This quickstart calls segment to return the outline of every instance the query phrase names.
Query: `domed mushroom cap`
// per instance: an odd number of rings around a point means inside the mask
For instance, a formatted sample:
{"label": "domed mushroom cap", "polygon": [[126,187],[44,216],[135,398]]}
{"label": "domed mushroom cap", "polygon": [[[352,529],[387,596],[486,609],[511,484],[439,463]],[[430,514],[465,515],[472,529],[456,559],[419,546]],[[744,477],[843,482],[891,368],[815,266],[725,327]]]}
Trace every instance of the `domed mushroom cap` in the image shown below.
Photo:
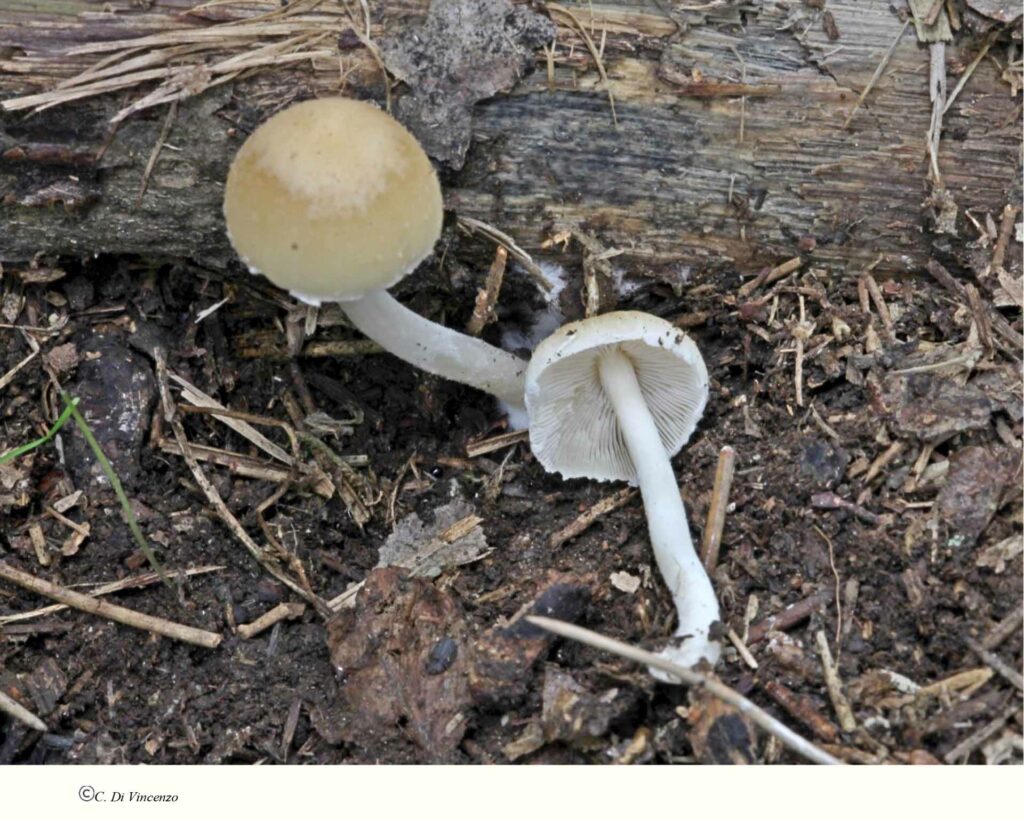
{"label": "domed mushroom cap", "polygon": [[602,386],[598,365],[601,354],[615,348],[629,358],[667,454],[671,457],[688,441],[703,412],[708,394],[708,373],[695,342],[666,320],[642,312],[621,311],[567,324],[537,346],[527,370],[525,400],[530,419],[530,439],[533,453],[547,470],[560,472],[565,478],[585,477],[600,480],[636,480],[636,471],[619,427],[616,413]]}
{"label": "domed mushroom cap", "polygon": [[355,300],[368,291],[389,287],[414,269],[429,254],[440,234],[443,212],[441,189],[432,165],[416,139],[392,117],[368,103],[344,98],[325,98],[297,104],[271,117],[244,142],[231,167],[226,184],[224,208],[230,242],[254,272],[264,273],[275,284],[310,302]]}

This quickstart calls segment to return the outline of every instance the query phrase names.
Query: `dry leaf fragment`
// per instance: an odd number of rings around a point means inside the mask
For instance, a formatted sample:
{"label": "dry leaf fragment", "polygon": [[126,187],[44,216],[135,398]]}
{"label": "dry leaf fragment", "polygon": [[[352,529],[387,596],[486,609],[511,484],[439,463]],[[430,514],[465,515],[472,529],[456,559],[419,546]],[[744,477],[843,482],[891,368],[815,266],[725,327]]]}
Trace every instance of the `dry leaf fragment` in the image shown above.
{"label": "dry leaf fragment", "polygon": [[473,506],[464,501],[456,500],[435,510],[434,522],[430,525],[424,524],[417,514],[413,513],[402,519],[380,549],[378,567],[397,566],[409,569],[413,575],[434,578],[446,569],[475,561],[488,550],[488,544]]}

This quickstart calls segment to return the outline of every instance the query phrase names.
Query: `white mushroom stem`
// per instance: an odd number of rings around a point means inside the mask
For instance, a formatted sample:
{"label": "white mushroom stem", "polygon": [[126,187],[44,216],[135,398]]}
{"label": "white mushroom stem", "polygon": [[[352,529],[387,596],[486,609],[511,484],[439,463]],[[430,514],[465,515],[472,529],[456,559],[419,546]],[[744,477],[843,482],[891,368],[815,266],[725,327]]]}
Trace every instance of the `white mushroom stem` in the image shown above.
{"label": "white mushroom stem", "polygon": [[524,412],[524,375],[527,363],[502,349],[430,321],[405,307],[383,290],[375,290],[355,300],[340,302],[341,307],[358,330],[394,355],[427,372],[480,389],[499,398],[516,410]]}
{"label": "white mushroom stem", "polygon": [[[616,347],[602,354],[599,360],[599,373],[602,385],[615,411],[620,429],[636,470],[636,480],[642,494],[651,541],[657,564],[672,595],[678,614],[676,636],[683,639],[679,647],[668,647],[661,655],[682,666],[693,667],[702,657],[714,665],[720,653],[719,643],[709,640],[709,628],[719,617],[719,607],[710,581],[693,545],[684,507],[674,473],[654,420],[644,398],[631,360]],[[651,673],[663,681],[678,682],[665,673],[651,667]]]}

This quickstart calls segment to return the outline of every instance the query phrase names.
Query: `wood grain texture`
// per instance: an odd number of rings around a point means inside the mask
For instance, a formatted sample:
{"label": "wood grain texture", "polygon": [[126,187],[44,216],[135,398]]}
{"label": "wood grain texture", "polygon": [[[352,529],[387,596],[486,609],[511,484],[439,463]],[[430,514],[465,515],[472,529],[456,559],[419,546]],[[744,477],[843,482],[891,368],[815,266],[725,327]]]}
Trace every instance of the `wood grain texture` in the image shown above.
{"label": "wood grain texture", "polygon": [[[830,41],[816,12],[797,2],[737,2],[702,13],[675,12],[667,2],[566,4],[603,48],[619,124],[613,124],[607,94],[579,32],[561,15],[551,83],[544,54],[538,54],[536,70],[512,92],[476,106],[473,143],[462,171],[443,173],[448,207],[501,228],[534,254],[556,228],[577,227],[626,252],[615,263],[635,275],[651,275],[675,284],[711,267],[749,271],[795,255],[800,238],[815,237],[814,263],[853,274],[882,255],[879,272],[919,269],[933,252],[923,207],[929,193],[924,139],[930,120],[928,54],[908,28],[875,88],[844,131],[842,123],[903,24],[883,0],[829,0],[840,38]],[[100,252],[189,257],[220,266],[233,257],[223,235],[220,200],[228,162],[247,131],[288,99],[336,91],[383,100],[381,72],[359,41],[342,35],[330,41],[338,56],[244,76],[182,102],[140,205],[135,207],[143,170],[166,118],[166,106],[143,112],[124,121],[111,141],[109,118],[152,86],[125,90],[30,115],[0,113],[0,259],[25,260],[39,251],[85,255]],[[183,15],[191,0],[157,0],[147,8],[82,0],[13,0],[0,9],[0,101],[50,88],[105,56],[68,54],[77,45],[204,27],[277,7],[276,3],[213,7],[201,15]],[[984,60],[946,116],[939,157],[944,182],[961,210],[997,212],[1020,191],[1019,104],[991,61]],[[427,11],[425,1],[371,3],[375,38],[409,33]],[[948,48],[950,73],[969,62],[981,41],[962,36]],[[348,25],[342,4],[327,1],[310,12],[325,25]],[[53,148],[48,162],[16,158],[34,145]],[[57,161],[95,151],[110,141],[99,163]]]}

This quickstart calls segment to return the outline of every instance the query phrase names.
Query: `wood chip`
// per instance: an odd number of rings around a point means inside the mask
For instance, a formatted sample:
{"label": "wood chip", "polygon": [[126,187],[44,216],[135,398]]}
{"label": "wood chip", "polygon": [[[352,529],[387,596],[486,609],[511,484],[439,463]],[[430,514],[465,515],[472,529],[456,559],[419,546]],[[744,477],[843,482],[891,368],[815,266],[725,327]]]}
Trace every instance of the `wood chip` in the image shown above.
{"label": "wood chip", "polygon": [[822,669],[828,694],[841,727],[846,732],[852,732],[857,729],[857,723],[852,710],[844,692],[841,680],[830,649],[828,644],[828,640],[823,630],[818,630],[815,634],[815,641],[821,661]]}
{"label": "wood chip", "polygon": [[603,499],[592,506],[567,525],[550,536],[548,544],[553,549],[580,535],[603,516],[629,503],[637,494],[637,490],[628,487]]}
{"label": "wood chip", "polygon": [[285,602],[276,606],[249,624],[238,625],[237,632],[243,639],[250,639],[285,619],[291,620],[299,617],[306,611],[307,605],[301,602]]}
{"label": "wood chip", "polygon": [[620,571],[610,575],[609,579],[613,587],[628,594],[633,594],[641,587],[641,578],[624,571]]}

